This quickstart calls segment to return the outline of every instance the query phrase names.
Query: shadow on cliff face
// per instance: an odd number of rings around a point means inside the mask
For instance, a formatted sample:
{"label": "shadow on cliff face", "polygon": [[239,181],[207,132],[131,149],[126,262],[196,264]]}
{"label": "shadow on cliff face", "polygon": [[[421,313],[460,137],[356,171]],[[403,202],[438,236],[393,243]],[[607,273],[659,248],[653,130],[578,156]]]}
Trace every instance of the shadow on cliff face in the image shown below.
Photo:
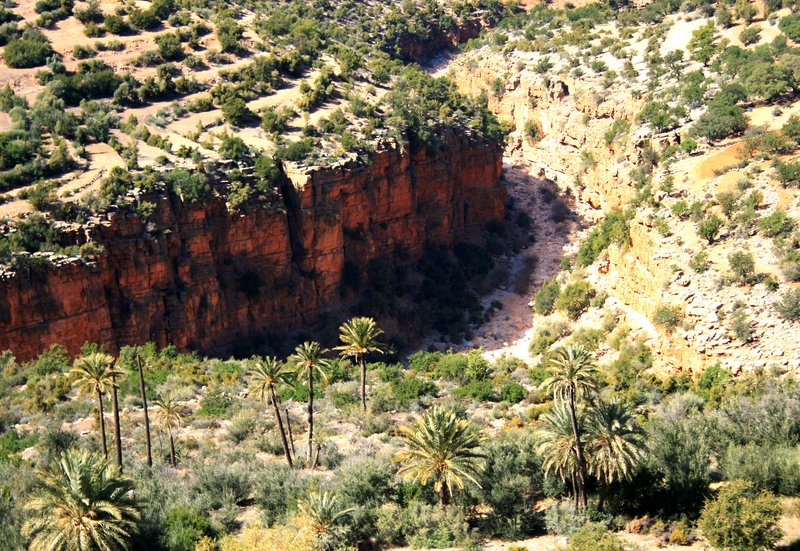
{"label": "shadow on cliff face", "polygon": [[481,346],[492,356],[507,352],[525,359],[532,329],[532,311],[530,305],[533,294],[542,284],[560,271],[565,248],[573,235],[583,227],[583,222],[575,211],[575,196],[558,188],[554,182],[534,177],[525,166],[505,164],[504,181],[508,191],[508,204],[503,222],[490,224],[483,233],[480,242],[460,243],[451,249],[440,247],[431,248],[417,264],[397,269],[377,259],[369,263],[366,278],[344,279],[349,288],[342,291],[354,299],[352,308],[343,315],[327,314],[312,330],[263,338],[240,344],[234,354],[245,356],[255,351],[285,354],[298,342],[312,337],[327,346],[337,345],[338,325],[350,315],[365,315],[375,317],[399,354],[386,360],[399,360],[407,353],[420,349],[463,350]]}

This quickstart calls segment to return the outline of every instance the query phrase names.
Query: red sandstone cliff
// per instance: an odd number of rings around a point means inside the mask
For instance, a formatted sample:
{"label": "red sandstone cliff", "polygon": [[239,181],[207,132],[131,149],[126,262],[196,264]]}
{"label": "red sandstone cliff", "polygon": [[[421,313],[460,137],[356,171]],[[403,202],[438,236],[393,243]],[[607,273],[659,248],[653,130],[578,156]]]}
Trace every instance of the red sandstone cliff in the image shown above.
{"label": "red sandstone cliff", "polygon": [[118,213],[93,230],[93,239],[106,248],[93,262],[75,260],[62,265],[15,273],[0,281],[0,350],[9,349],[22,359],[30,358],[52,343],[64,344],[72,354],[86,341],[99,342],[114,350],[123,345],[148,342],[204,350],[217,349],[266,332],[289,330],[317,320],[322,312],[341,308],[342,274],[346,261],[360,266],[377,257],[395,265],[419,260],[427,245],[448,245],[475,234],[489,222],[503,218],[505,193],[500,180],[502,153],[498,146],[461,136],[451,138],[450,147],[438,153],[410,152],[391,147],[374,154],[368,167],[351,164],[330,168],[285,167],[289,182],[284,188],[285,209],[252,208],[242,215],[229,212],[220,198],[198,207],[185,206],[175,195],[160,197],[157,210],[147,222],[133,214]]}

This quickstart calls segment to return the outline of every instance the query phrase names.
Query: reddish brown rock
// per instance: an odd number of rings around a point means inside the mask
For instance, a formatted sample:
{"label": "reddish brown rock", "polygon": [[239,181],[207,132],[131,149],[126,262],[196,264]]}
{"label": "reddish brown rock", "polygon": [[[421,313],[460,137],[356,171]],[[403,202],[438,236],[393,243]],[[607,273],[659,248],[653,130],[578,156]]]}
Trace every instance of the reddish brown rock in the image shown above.
{"label": "reddish brown rock", "polygon": [[62,265],[21,271],[0,280],[0,350],[10,349],[21,359],[30,358],[52,343],[64,344],[72,354],[86,341],[102,343],[114,351],[123,345],[152,341],[162,346],[171,343],[183,349],[213,350],[268,332],[290,330],[318,320],[322,312],[340,310],[343,268],[347,262],[363,267],[372,258],[396,265],[417,261],[429,245],[450,245],[480,231],[491,221],[504,218],[505,191],[500,181],[503,154],[498,146],[462,136],[451,138],[449,147],[434,155],[421,150],[411,153],[390,147],[373,155],[371,164],[314,169],[287,167],[286,209],[253,208],[242,214],[231,213],[219,198],[197,207],[184,206],[176,196],[160,197],[157,210],[147,224],[134,214],[116,213],[108,223],[95,228],[93,238],[106,248],[93,262],[75,260]]}

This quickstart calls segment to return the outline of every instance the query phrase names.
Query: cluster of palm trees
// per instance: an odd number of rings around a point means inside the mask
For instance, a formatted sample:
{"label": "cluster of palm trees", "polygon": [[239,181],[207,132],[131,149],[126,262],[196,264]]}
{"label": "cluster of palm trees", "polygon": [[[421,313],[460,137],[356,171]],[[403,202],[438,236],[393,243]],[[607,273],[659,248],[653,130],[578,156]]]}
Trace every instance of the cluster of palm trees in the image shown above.
{"label": "cluster of palm trees", "polygon": [[[98,406],[100,439],[104,458],[108,460],[104,399],[110,393],[111,399],[114,431],[115,463],[121,473],[123,469],[123,460],[118,395],[119,381],[126,376],[125,372],[117,366],[114,357],[104,352],[93,352],[76,358],[70,374],[79,393],[91,394],[97,397]],[[156,408],[156,416],[161,426],[168,432],[170,443],[170,463],[176,467],[176,459],[173,430],[182,420],[181,407],[169,394],[155,399],[153,404]],[[152,467],[152,453],[151,432],[147,394],[144,376],[145,362],[138,353],[134,359],[138,374],[141,397],[144,413],[147,466]]]}
{"label": "cluster of palm trees", "polygon": [[[314,421],[314,381],[320,378],[326,381],[330,360],[325,357],[326,351],[317,341],[307,341],[297,346],[284,363],[272,356],[256,360],[250,372],[251,387],[261,400],[269,403],[272,407],[284,455],[289,466],[294,467],[294,448],[290,421],[286,410],[286,427],[285,427],[278,400],[278,394],[283,387],[299,384],[305,384],[308,392],[307,409],[307,421],[308,425],[306,465],[314,468],[317,462],[321,443],[315,432]],[[372,353],[386,353],[389,348],[378,340],[383,333],[373,318],[357,317],[341,324],[339,337],[342,344],[334,348],[344,358],[354,358],[360,367],[360,398],[362,409],[366,412],[366,355]],[[287,440],[287,428],[289,436]]]}
{"label": "cluster of palm trees", "polygon": [[575,507],[585,509],[587,505],[586,478],[590,474],[594,475],[601,484],[597,509],[602,510],[606,487],[615,481],[631,479],[644,450],[643,434],[630,409],[617,401],[605,402],[598,398],[597,373],[591,354],[581,347],[571,346],[557,349],[549,365],[550,377],[541,384],[554,393],[555,406],[551,412],[543,416],[541,428],[537,431],[538,452],[543,458],[545,473],[559,475],[563,480],[571,483]]}
{"label": "cluster of palm trees", "polygon": [[[293,440],[287,411],[285,428],[278,401],[278,391],[282,386],[304,381],[308,390],[308,445],[306,463],[312,466],[319,455],[320,441],[314,434],[314,383],[317,378],[326,379],[329,362],[320,344],[314,341],[301,343],[284,363],[273,357],[256,359],[250,372],[252,384],[260,399],[271,402],[284,453],[289,466],[293,466]],[[115,357],[103,352],[93,352],[77,358],[70,373],[79,392],[96,396],[99,416],[99,433],[103,455],[107,460],[109,455],[104,400],[110,393],[113,419],[115,463],[121,472],[123,468],[123,459],[118,398],[119,381],[127,374],[116,365]],[[353,358],[361,368],[360,397],[362,408],[366,412],[366,356],[371,353],[385,353],[390,349],[378,340],[383,333],[373,318],[355,317],[340,326],[340,345],[334,348],[344,358]],[[171,466],[177,466],[174,432],[181,425],[183,417],[182,407],[172,395],[166,394],[153,400],[156,411],[155,418],[168,437],[170,446],[169,459]],[[144,416],[147,464],[152,467],[152,449],[149,407],[144,375],[145,362],[138,353],[133,359],[137,370]],[[287,441],[287,428],[290,436]]]}
{"label": "cluster of palm trees", "polygon": [[[571,483],[575,509],[585,509],[587,505],[586,479],[591,474],[601,483],[597,508],[602,511],[606,488],[614,482],[632,478],[644,450],[643,432],[636,424],[630,408],[616,401],[601,401],[598,396],[597,374],[591,354],[581,347],[564,347],[555,351],[549,365],[550,377],[541,385],[554,393],[555,407],[544,417],[536,435],[538,442],[537,451],[543,458],[543,466],[546,474],[556,474]],[[432,485],[443,507],[452,498],[454,488],[462,489],[467,480],[479,486],[478,478],[482,468],[479,438],[466,420],[459,419],[454,412],[435,406],[411,424],[400,429],[404,448],[395,454],[394,461],[401,464],[397,474],[411,481]]]}

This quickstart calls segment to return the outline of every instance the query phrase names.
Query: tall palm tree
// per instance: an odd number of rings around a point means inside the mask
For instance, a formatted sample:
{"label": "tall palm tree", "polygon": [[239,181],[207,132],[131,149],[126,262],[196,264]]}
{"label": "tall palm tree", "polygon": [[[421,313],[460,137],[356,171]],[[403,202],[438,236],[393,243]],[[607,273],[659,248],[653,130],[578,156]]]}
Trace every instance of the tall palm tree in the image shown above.
{"label": "tall palm tree", "polygon": [[152,467],[152,449],[151,434],[148,407],[144,374],[144,361],[138,351],[135,357],[135,362],[138,372],[141,398],[143,406],[145,429],[146,445],[147,463],[148,467]]}
{"label": "tall palm tree", "polygon": [[171,394],[166,394],[156,399],[152,402],[156,408],[156,417],[158,421],[167,431],[170,444],[170,462],[173,467],[177,466],[173,429],[179,427],[183,419],[182,408]]}
{"label": "tall palm tree", "polygon": [[360,382],[360,394],[363,411],[366,411],[366,354],[373,353],[385,353],[389,349],[377,340],[383,333],[373,318],[365,317],[356,317],[341,325],[339,338],[343,345],[334,348],[344,357],[352,357],[360,366],[361,377]]}
{"label": "tall palm tree", "polygon": [[335,548],[340,519],[355,510],[351,508],[344,508],[339,504],[336,496],[328,491],[321,492],[311,492],[299,504],[299,511],[309,519],[312,528],[316,534],[318,544],[321,549]]}
{"label": "tall palm tree", "polygon": [[453,494],[453,487],[464,489],[464,478],[481,487],[476,479],[482,468],[481,460],[484,456],[479,450],[479,439],[469,422],[458,418],[455,413],[441,407],[436,406],[418,418],[409,426],[401,427],[401,437],[406,448],[397,452],[392,460],[402,464],[397,474],[408,480],[426,485],[431,482],[442,506],[446,505]]}
{"label": "tall palm tree", "polygon": [[643,430],[636,424],[630,408],[616,401],[598,403],[588,417],[588,432],[591,437],[589,445],[590,459],[590,471],[602,484],[599,494],[598,509],[602,512],[605,495],[605,487],[617,480],[631,480],[644,449]]}
{"label": "tall palm tree", "polygon": [[[553,473],[558,475],[565,483],[568,479],[572,485],[574,504],[577,509],[579,502],[579,492],[577,491],[578,461],[571,414],[564,403],[557,403],[550,412],[542,416],[541,425],[535,434],[537,442],[537,452],[543,459],[543,468],[546,475]],[[576,418],[580,433],[584,425],[584,417],[579,414]]]}
{"label": "tall palm tree", "polygon": [[100,457],[83,450],[72,449],[62,454],[57,468],[37,471],[37,482],[31,497],[24,506],[30,515],[22,529],[23,536],[30,538],[29,551],[121,551],[131,549],[133,538],[137,531],[139,513],[132,497],[133,483]]}
{"label": "tall palm tree", "polygon": [[289,383],[291,374],[286,365],[274,357],[266,357],[262,360],[256,360],[250,372],[252,386],[262,401],[268,398],[273,408],[276,422],[279,432],[283,449],[288,465],[292,468],[293,462],[276,395],[276,386]]}
{"label": "tall palm tree", "polygon": [[107,393],[115,383],[112,374],[113,356],[103,353],[94,353],[80,357],[75,360],[74,367],[70,370],[70,374],[75,377],[74,383],[78,388],[78,392],[95,394],[98,400],[102,448],[104,457],[108,458],[103,400],[103,395]]}
{"label": "tall palm tree", "polygon": [[293,366],[298,380],[307,378],[308,396],[307,410],[309,430],[308,436],[307,465],[311,465],[314,439],[313,399],[314,381],[315,372],[327,380],[327,375],[325,371],[329,363],[322,355],[325,351],[321,349],[320,344],[314,341],[310,342],[307,341],[297,346],[293,355],[290,356],[287,361],[289,365]]}
{"label": "tall palm tree", "polygon": [[121,434],[117,377],[124,377],[124,372],[114,367],[110,370],[111,382],[111,386],[112,408],[114,428],[115,451],[116,451],[115,457],[117,466],[121,473],[123,470]]}
{"label": "tall palm tree", "polygon": [[552,391],[556,401],[561,401],[566,404],[570,415],[576,453],[577,469],[576,488],[578,495],[578,503],[580,507],[585,508],[587,504],[586,483],[587,467],[576,408],[576,400],[581,397],[589,396],[597,391],[596,372],[593,359],[590,353],[580,346],[558,347],[549,363],[550,377],[542,383],[543,387]]}

